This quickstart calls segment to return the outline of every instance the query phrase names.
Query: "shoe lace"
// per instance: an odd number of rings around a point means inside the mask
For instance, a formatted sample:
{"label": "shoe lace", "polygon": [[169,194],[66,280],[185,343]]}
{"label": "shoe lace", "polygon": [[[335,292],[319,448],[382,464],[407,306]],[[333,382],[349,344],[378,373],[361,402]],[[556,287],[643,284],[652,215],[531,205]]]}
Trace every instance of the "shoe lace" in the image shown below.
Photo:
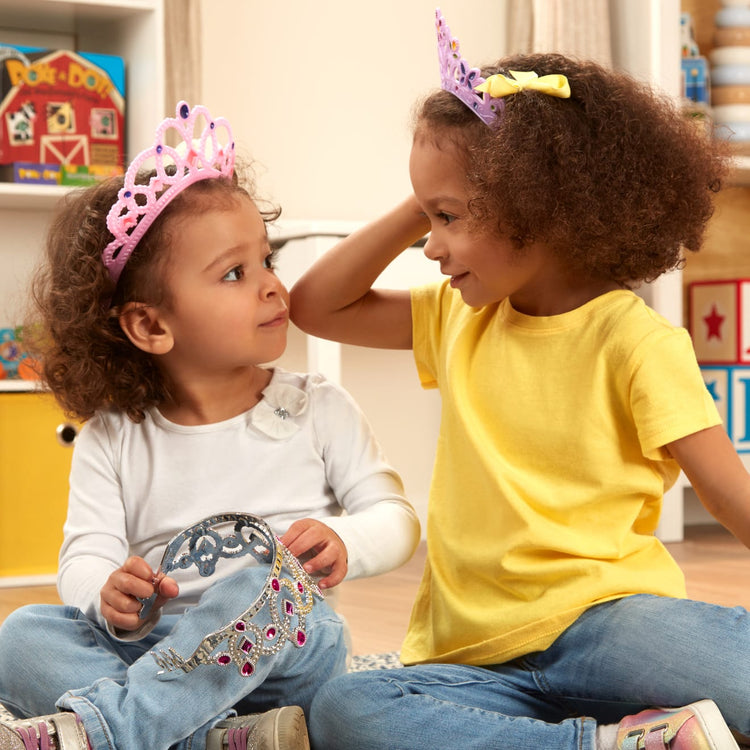
{"label": "shoe lace", "polygon": [[[42,721],[37,724],[35,729],[34,727],[24,728],[20,727],[16,729],[23,743],[26,750],[53,750],[53,746],[51,742],[46,724]],[[37,737],[37,728],[39,733]]]}
{"label": "shoe lace", "polygon": [[246,750],[247,746],[247,741],[250,730],[250,728],[246,726],[243,727],[231,728],[227,730],[227,750]]}

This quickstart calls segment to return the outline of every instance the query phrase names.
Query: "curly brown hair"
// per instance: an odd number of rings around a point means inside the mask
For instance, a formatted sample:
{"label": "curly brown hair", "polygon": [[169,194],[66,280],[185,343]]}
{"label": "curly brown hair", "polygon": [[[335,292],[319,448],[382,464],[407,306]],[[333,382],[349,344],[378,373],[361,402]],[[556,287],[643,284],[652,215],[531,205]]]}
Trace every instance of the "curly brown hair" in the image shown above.
{"label": "curly brown hair", "polygon": [[433,93],[416,109],[415,138],[450,139],[462,154],[471,197],[469,204],[473,222],[480,231],[498,231],[518,248],[540,240],[562,255],[573,273],[615,281],[625,287],[652,280],[683,263],[683,250],[698,251],[728,164],[727,147],[682,112],[673,100],[627,75],[596,64],[556,54],[518,54],[482,69],[483,77],[516,70],[567,76],[572,97],[563,100],[528,89],[504,98],[505,108],[495,126],[487,126],[462,101],[444,90]]}
{"label": "curly brown hair", "polygon": [[[67,414],[85,421],[100,409],[113,408],[122,411],[134,422],[142,421],[146,410],[163,402],[169,395],[169,383],[154,358],[131,343],[120,326],[119,317],[124,305],[131,302],[147,305],[170,304],[165,282],[167,262],[173,249],[173,231],[182,215],[214,209],[229,210],[241,199],[257,201],[251,179],[247,175],[241,184],[235,173],[235,178],[206,179],[189,186],[169,203],[140,240],[115,286],[101,259],[102,252],[113,237],[106,227],[106,217],[123,183],[121,176],[66,195],[56,213],[47,236],[45,258],[32,279],[31,296],[34,309],[25,330],[30,338],[29,347],[41,363],[41,377]],[[279,218],[280,209],[269,207],[260,213],[267,223]]]}

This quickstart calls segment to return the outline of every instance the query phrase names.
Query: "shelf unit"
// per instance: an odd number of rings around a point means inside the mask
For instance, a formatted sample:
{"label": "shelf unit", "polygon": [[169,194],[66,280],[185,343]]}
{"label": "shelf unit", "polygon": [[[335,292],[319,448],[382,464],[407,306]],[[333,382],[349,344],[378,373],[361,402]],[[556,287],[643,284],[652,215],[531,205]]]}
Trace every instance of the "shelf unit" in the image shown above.
{"label": "shelf unit", "polygon": [[[3,0],[0,4],[0,43],[18,43],[48,48],[55,40],[68,39],[74,50],[122,56],[126,66],[126,138],[125,147],[126,157],[144,149],[152,139],[155,126],[164,117],[164,80],[165,58],[163,0]],[[3,241],[0,245],[0,325],[13,325],[20,321],[23,296],[31,271],[39,259],[45,231],[55,205],[68,189],[64,187],[0,183],[0,223]]]}
{"label": "shelf unit", "polygon": [[[126,66],[126,159],[150,144],[156,125],[164,116],[164,19],[163,0],[1,0],[0,5],[0,42],[56,49],[58,40],[68,40],[74,50],[122,56]],[[66,420],[49,396],[41,395],[33,382],[0,380],[0,476],[4,477],[0,491],[0,526],[14,528],[44,519],[44,533],[50,536],[45,550],[19,549],[0,560],[0,586],[48,582],[53,579],[67,501],[67,481],[71,452],[68,446],[61,446],[57,433]],[[47,227],[57,202],[70,188],[0,183],[0,270],[0,327],[21,323],[30,273],[39,261]]]}

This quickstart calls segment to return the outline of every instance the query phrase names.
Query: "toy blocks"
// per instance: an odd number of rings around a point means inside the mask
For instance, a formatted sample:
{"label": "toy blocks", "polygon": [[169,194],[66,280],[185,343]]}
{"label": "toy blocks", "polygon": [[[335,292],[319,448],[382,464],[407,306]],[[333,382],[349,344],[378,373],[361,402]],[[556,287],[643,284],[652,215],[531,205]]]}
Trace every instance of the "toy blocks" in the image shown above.
{"label": "toy blocks", "polygon": [[750,453],[750,279],[735,279],[731,280],[694,282],[689,285],[689,327],[695,351],[705,383],[714,400],[736,450],[740,453]]}
{"label": "toy blocks", "polygon": [[689,285],[690,332],[698,361],[702,364],[744,364],[750,366],[750,279],[696,282]]}
{"label": "toy blocks", "polygon": [[726,429],[738,453],[750,453],[750,367],[707,365],[702,365],[701,370],[706,386],[714,400],[724,423]]}

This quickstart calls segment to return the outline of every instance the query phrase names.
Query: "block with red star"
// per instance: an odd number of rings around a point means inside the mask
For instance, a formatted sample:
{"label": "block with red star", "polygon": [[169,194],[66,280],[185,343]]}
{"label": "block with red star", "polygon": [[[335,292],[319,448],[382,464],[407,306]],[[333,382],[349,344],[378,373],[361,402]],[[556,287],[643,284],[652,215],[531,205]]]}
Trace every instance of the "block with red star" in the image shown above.
{"label": "block with red star", "polygon": [[750,278],[718,281],[700,281],[689,284],[689,327],[698,361],[702,364],[750,364]]}

